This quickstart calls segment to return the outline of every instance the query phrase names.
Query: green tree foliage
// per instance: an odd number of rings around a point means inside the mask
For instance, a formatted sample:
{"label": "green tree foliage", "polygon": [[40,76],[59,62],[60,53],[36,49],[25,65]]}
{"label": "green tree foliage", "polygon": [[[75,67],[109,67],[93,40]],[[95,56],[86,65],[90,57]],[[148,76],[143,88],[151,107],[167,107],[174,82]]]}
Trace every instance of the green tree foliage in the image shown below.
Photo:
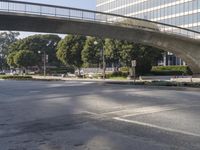
{"label": "green tree foliage", "polygon": [[19,33],[17,32],[1,32],[0,35],[0,57],[1,55],[0,60],[0,64],[1,68],[5,68],[7,66],[6,59],[9,53],[9,46],[13,43],[17,41],[17,36],[19,36]]}
{"label": "green tree foliage", "polygon": [[12,67],[16,67],[16,65],[14,61],[14,58],[17,52],[13,52],[9,54],[7,58],[7,63],[12,69]]}
{"label": "green tree foliage", "polygon": [[112,64],[113,67],[117,67],[119,65],[120,57],[120,41],[117,40],[107,39],[105,41],[105,47],[104,45],[105,51],[105,55],[107,64],[110,63],[108,64]]}
{"label": "green tree foliage", "polygon": [[31,51],[36,55],[38,60],[36,61],[38,62],[37,65],[41,65],[42,61],[42,59],[41,54],[38,54],[38,51],[41,51],[42,54],[45,51],[48,56],[49,60],[49,65],[59,65],[59,62],[56,57],[56,48],[58,44],[61,39],[59,36],[55,35],[48,34],[46,35],[36,35],[30,36],[26,38],[19,40],[11,45],[9,49],[10,51],[10,52],[23,50],[27,50]]}
{"label": "green tree foliage", "polygon": [[121,41],[120,46],[119,44],[120,54],[120,62],[124,65],[128,67],[131,67],[131,61],[136,59],[137,54],[139,50],[133,43],[125,41]]}
{"label": "green tree foliage", "polygon": [[121,44],[121,48],[120,55],[122,64],[123,62],[127,67],[131,67],[131,62],[132,60],[136,60],[137,62],[136,70],[138,74],[145,74],[150,72],[152,67],[162,56],[162,51],[156,48],[150,47],[151,46],[146,46],[139,44],[135,44],[130,42],[124,41],[122,41]]}
{"label": "green tree foliage", "polygon": [[102,42],[104,42],[100,39],[92,37],[88,37],[85,44],[84,49],[82,52],[82,59],[84,63],[85,66],[90,67],[97,67],[101,64],[102,52]]}
{"label": "green tree foliage", "polygon": [[153,64],[154,66],[157,62],[162,56],[162,51],[158,49],[149,46],[145,46],[140,44],[136,44],[131,42],[125,41],[121,41],[109,39],[106,39],[105,44],[105,51],[106,57],[108,62],[116,64],[116,63],[120,63],[121,65],[122,66],[131,67],[131,62],[132,60],[136,60],[137,61],[137,65],[136,70],[138,74],[145,74],[150,72]]}
{"label": "green tree foliage", "polygon": [[82,51],[86,40],[86,37],[78,35],[67,35],[64,39],[59,42],[57,49],[57,57],[63,64],[72,66],[78,69],[82,66],[83,62],[81,56]]}
{"label": "green tree foliage", "polygon": [[0,34],[0,50],[1,54],[6,55],[9,53],[8,48],[9,50],[9,46],[13,43],[17,41],[17,36],[18,38],[19,34],[18,32],[3,32],[1,33]]}
{"label": "green tree foliage", "polygon": [[14,56],[14,62],[17,66],[21,68],[25,68],[30,67],[36,65],[37,60],[36,58],[36,54],[35,56],[34,52],[26,50],[21,50],[17,52]]}
{"label": "green tree foliage", "polygon": [[140,45],[139,44],[140,50],[138,54],[136,59],[138,63],[136,68],[137,72],[141,74],[145,74],[150,73],[152,66],[157,65],[158,59],[159,61],[162,57],[162,55],[163,51],[159,49],[153,47]]}
{"label": "green tree foliage", "polygon": [[[60,64],[60,60],[64,64],[68,66],[72,66],[77,69],[81,69],[82,65],[89,67],[99,67],[99,65],[102,65],[102,51],[104,47],[104,55],[106,59],[106,63],[115,67],[119,65],[124,66],[131,67],[131,60],[137,60],[137,65],[136,69],[138,74],[144,74],[150,72],[152,65],[155,65],[162,55],[162,51],[152,47],[148,46],[144,46],[140,44],[136,44],[131,42],[123,41],[108,39],[102,40],[98,38],[91,37],[87,37],[76,35],[70,35],[66,36],[62,41],[59,36],[55,35],[34,35],[17,41],[9,46],[9,52],[12,53],[8,56],[7,61],[10,66],[15,66],[15,63],[13,59],[14,55],[18,52],[22,50],[27,50],[31,52],[36,56],[37,64],[40,67],[42,63],[42,58],[41,54],[38,54],[38,51],[45,52],[49,55],[49,65]],[[18,63],[17,64],[18,66],[22,66]]]}

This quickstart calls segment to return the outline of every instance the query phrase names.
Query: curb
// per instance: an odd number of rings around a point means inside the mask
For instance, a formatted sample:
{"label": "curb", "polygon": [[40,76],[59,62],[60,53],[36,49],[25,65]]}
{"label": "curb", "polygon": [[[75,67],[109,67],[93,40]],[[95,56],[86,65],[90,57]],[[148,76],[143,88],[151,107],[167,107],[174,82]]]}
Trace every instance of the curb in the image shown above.
{"label": "curb", "polygon": [[145,88],[149,89],[149,88],[153,89],[164,90],[169,90],[184,91],[200,91],[200,88],[199,87],[195,87],[179,86],[167,86],[151,85],[134,85],[133,81],[132,83],[131,81],[128,85],[128,83],[123,84],[125,83],[110,83],[112,82],[106,83],[105,81],[105,84],[110,85],[114,84],[117,85],[126,86],[130,86],[138,88]]}

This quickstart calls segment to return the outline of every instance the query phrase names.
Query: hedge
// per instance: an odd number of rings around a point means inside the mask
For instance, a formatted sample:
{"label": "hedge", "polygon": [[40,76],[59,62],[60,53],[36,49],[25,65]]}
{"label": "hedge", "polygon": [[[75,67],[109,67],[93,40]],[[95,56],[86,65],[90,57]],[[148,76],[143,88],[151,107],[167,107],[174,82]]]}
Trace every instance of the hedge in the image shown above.
{"label": "hedge", "polygon": [[118,69],[122,72],[129,72],[129,68],[127,67],[122,67]]}
{"label": "hedge", "polygon": [[107,74],[106,73],[106,78],[120,77],[127,77],[128,75],[128,73],[127,72],[123,72],[119,71],[120,72],[115,72]]}
{"label": "hedge", "polygon": [[70,73],[74,73],[74,71],[75,71],[73,67],[61,67],[57,68],[50,68],[46,71],[50,74],[63,74]]}
{"label": "hedge", "polygon": [[29,80],[33,78],[30,76],[15,76],[17,75],[13,76],[9,76],[11,75],[7,76],[6,75],[4,76],[0,76],[0,79],[3,79],[8,80],[6,79],[15,80]]}
{"label": "hedge", "polygon": [[153,68],[152,66],[151,74],[154,75],[192,75],[192,71],[190,70],[188,66],[154,66]]}

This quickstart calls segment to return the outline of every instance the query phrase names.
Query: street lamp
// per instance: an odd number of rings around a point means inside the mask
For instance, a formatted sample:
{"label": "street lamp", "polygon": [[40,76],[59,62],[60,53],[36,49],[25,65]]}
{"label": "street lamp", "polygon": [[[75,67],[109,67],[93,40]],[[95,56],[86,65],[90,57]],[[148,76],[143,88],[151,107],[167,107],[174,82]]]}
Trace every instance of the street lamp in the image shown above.
{"label": "street lamp", "polygon": [[[103,42],[100,42],[102,47],[102,51],[101,49],[102,53],[102,57],[103,65],[103,72],[102,75],[103,73],[103,78],[105,81],[105,77],[106,65],[104,53],[104,46]],[[99,43],[96,41],[94,41],[94,45],[97,45]]]}
{"label": "street lamp", "polygon": [[[43,59],[42,57],[43,63],[43,73],[45,77],[46,75],[46,64],[47,58],[46,51],[43,51],[44,54],[42,55]],[[38,50],[38,54],[41,54],[43,52],[39,51]]]}
{"label": "street lamp", "polygon": [[[46,76],[46,64],[48,60],[48,55],[46,54],[46,50],[43,50],[43,69],[44,70],[43,73],[44,71],[44,76]],[[46,45],[46,47],[50,46],[52,43],[52,41],[49,41]],[[38,54],[41,54],[42,52],[40,51],[38,51]],[[56,44],[57,43],[54,43],[54,47]]]}
{"label": "street lamp", "polygon": [[0,53],[0,59],[1,63],[0,61],[1,68],[1,71],[3,71],[3,54]]}

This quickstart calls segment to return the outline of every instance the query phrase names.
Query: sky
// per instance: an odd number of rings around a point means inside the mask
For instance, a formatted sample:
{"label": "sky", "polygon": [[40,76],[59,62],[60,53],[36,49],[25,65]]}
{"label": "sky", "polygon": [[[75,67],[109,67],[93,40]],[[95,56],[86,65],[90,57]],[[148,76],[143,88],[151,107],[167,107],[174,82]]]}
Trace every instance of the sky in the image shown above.
{"label": "sky", "polygon": [[95,8],[96,0],[14,0],[17,1],[34,2],[38,3],[42,3],[56,5],[71,7],[82,8],[86,9],[90,9],[94,10]]}
{"label": "sky", "polygon": [[[96,0],[15,0],[18,1],[22,1],[31,2],[42,3],[55,5],[64,6],[71,7],[80,8],[84,9],[95,10]],[[26,37],[30,35],[36,34],[37,33],[24,32],[20,32],[20,38],[22,38]]]}

